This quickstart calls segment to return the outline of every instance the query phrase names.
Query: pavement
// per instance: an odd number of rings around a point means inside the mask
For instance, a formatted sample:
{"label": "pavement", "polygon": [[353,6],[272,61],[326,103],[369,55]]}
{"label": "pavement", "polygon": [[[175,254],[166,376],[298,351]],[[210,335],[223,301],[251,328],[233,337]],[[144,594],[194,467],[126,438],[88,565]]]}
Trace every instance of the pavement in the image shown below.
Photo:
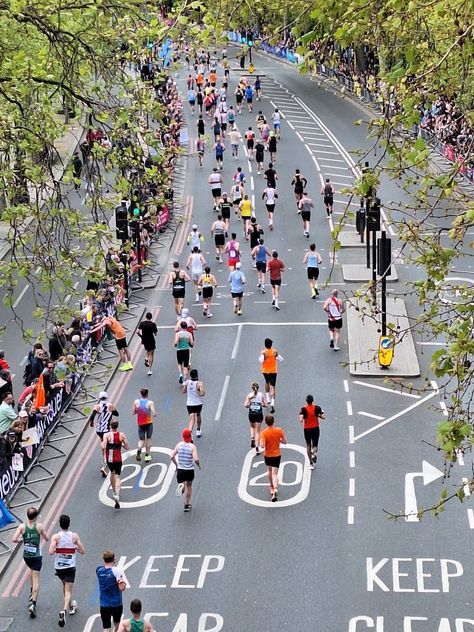
{"label": "pavement", "polygon": [[[341,265],[365,262],[361,248],[342,249],[332,256],[332,227],[319,197],[321,178],[328,175],[336,186],[334,221],[341,216],[347,200],[341,192],[353,176],[350,149],[369,145],[361,127],[351,123],[361,115],[356,106],[298,75],[297,70],[257,56],[257,71],[264,75],[262,101],[237,118],[240,131],[254,125],[259,107],[269,116],[276,103],[283,112],[282,140],[277,154],[278,192],[274,231],[270,233],[261,196],[264,184],[241,149],[237,162],[225,155],[223,177],[228,191],[237,165],[243,167],[269,250],[275,248],[286,265],[279,313],[272,308],[270,293],[260,294],[246,243],[241,238],[246,288],[242,318],[232,313],[227,266],[216,261],[209,229],[215,217],[206,180],[215,163],[208,147],[202,170],[191,154],[185,183],[186,213],[162,272],[175,257],[184,264],[188,253],[184,243],[190,220],[206,235],[202,251],[218,280],[211,319],[206,319],[188,287],[186,305],[199,325],[192,360],[206,386],[202,438],[195,439],[203,470],[196,473],[191,512],[183,513],[182,499],[175,497],[175,476],[168,457],[187,423],[186,402],[178,383],[172,334],[176,320],[171,297],[162,281],[143,293],[144,306],[154,311],[159,332],[153,376],[147,377],[139,342],[131,337],[135,371],[115,376],[107,388],[120,413],[120,427],[130,440],[122,475],[121,510],[112,509],[109,481],[99,476],[100,453],[94,433],[84,434],[41,510],[41,518],[50,533],[56,531],[60,513],[68,513],[85,546],[85,555],[79,558],[74,592],[80,608],[65,624],[71,632],[101,631],[95,573],[103,549],[112,547],[129,583],[124,597],[126,611],[130,600],[138,596],[158,632],[272,631],[361,632],[469,632],[474,625],[471,603],[473,581],[472,503],[455,503],[436,521],[428,515],[420,520],[417,512],[437,501],[444,486],[450,490],[470,474],[468,459],[455,465],[448,480],[443,482],[444,458],[433,446],[436,424],[444,418],[442,389],[429,374],[431,347],[418,334],[413,338],[422,375],[409,378],[350,375],[352,328],[343,327],[341,351],[331,350],[322,304],[333,286],[350,297],[361,285],[343,280]],[[279,502],[270,504],[264,462],[250,450],[248,422],[243,402],[253,380],[262,384],[258,355],[267,336],[283,356],[277,379],[276,421],[287,433],[288,443],[283,450]],[[11,632],[55,629],[62,591],[50,561],[45,555],[37,620],[29,621],[26,609],[28,592],[23,562],[17,551],[0,578],[3,628]],[[319,298],[311,299],[302,259],[308,247],[289,182],[297,166],[308,179],[308,192],[315,202],[310,233],[322,257]],[[151,463],[135,462],[136,428],[130,407],[143,385],[148,385],[157,409]],[[310,392],[325,411],[317,467],[310,472],[298,412]],[[405,282],[416,279],[420,271],[399,259],[396,291],[411,316],[417,313],[417,300],[406,293]],[[403,196],[396,183],[386,181],[385,197],[397,200]],[[188,71],[181,68],[176,79],[183,86]],[[240,234],[242,225],[232,216],[231,228]],[[410,514],[390,521],[386,512]],[[190,138],[195,139],[195,125],[189,120]]]}

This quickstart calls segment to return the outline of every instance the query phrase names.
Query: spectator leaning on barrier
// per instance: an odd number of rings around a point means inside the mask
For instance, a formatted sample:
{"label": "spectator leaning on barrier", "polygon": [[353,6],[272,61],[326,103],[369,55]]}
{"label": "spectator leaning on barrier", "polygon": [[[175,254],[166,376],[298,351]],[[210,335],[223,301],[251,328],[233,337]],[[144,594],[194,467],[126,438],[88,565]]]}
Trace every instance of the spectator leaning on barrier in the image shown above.
{"label": "spectator leaning on barrier", "polygon": [[12,392],[8,392],[3,395],[2,399],[2,403],[0,405],[0,435],[6,431],[10,428],[12,424],[17,418],[17,414],[14,409],[14,400]]}

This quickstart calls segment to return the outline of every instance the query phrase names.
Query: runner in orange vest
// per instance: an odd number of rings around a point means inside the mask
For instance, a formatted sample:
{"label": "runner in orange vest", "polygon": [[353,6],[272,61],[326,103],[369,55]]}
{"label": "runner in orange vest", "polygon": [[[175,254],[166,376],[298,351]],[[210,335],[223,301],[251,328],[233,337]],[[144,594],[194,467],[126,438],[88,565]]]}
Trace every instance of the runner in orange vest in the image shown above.
{"label": "runner in orange vest", "polygon": [[131,360],[131,355],[128,347],[125,330],[117,319],[111,316],[107,316],[100,321],[97,326],[90,330],[89,333],[93,333],[106,326],[109,328],[116,342],[116,344],[122,364],[119,368],[120,371],[125,371],[132,370],[133,366]]}
{"label": "runner in orange vest", "polygon": [[267,404],[271,405],[270,410],[272,414],[276,411],[274,407],[276,394],[276,385],[278,366],[278,362],[285,360],[272,345],[273,341],[267,337],[265,340],[265,347],[262,351],[259,357],[259,361],[262,366],[262,372],[265,382],[265,388]]}

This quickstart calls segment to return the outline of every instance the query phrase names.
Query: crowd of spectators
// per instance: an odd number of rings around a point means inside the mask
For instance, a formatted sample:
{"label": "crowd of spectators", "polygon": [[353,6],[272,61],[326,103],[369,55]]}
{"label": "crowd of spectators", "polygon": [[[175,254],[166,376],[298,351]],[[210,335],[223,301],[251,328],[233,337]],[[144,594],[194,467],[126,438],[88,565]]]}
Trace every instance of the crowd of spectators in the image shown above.
{"label": "crowd of spectators", "polygon": [[[155,132],[164,150],[165,167],[168,179],[167,185],[162,192],[148,182],[146,191],[138,191],[141,200],[145,201],[140,219],[140,242],[134,241],[133,235],[120,246],[111,246],[105,255],[106,272],[102,281],[97,281],[94,275],[88,280],[86,292],[79,309],[69,324],[57,322],[52,326],[47,343],[36,341],[27,355],[21,387],[14,382],[4,351],[0,350],[0,471],[11,465],[15,456],[25,454],[26,446],[24,439],[28,436],[30,446],[32,433],[25,432],[36,428],[42,417],[48,414],[49,405],[57,389],[64,389],[69,396],[73,386],[94,360],[101,340],[113,337],[107,326],[94,331],[106,316],[117,316],[118,307],[124,299],[124,269],[132,274],[137,257],[137,247],[143,248],[142,261],[148,256],[147,249],[156,232],[156,213],[162,208],[161,202],[172,204],[172,181],[178,155],[182,117],[182,106],[175,83],[170,76],[161,77],[154,82],[156,98],[163,106],[163,116]],[[94,143],[104,136],[88,134],[88,154]],[[144,168],[151,166],[152,156],[144,158]],[[132,207],[132,200],[126,200],[128,207]]]}

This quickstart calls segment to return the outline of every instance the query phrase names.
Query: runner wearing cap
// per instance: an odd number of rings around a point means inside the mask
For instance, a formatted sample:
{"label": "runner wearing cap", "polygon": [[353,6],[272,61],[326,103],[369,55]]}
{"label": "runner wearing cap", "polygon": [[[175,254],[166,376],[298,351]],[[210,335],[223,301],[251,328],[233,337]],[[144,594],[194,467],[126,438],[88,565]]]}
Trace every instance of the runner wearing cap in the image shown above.
{"label": "runner wearing cap", "polygon": [[230,289],[233,300],[234,310],[234,314],[242,315],[242,305],[244,289],[244,285],[246,282],[245,276],[241,269],[241,265],[240,261],[235,264],[235,269],[230,273],[229,278]]}
{"label": "runner wearing cap", "polygon": [[265,382],[265,388],[267,403],[271,405],[270,412],[271,410],[272,415],[275,411],[274,407],[276,395],[276,386],[278,366],[278,362],[282,362],[283,358],[273,346],[273,341],[267,337],[264,343],[265,347],[262,351],[259,357],[259,361],[261,364],[262,372]]}
{"label": "runner wearing cap", "polygon": [[205,395],[205,390],[204,383],[198,379],[198,373],[197,369],[193,369],[190,371],[189,378],[184,383],[182,389],[183,393],[187,394],[187,408],[189,416],[189,429],[193,432],[195,422],[197,426],[196,435],[198,438],[202,436],[202,432],[201,428],[202,422],[202,417],[201,415],[203,403],[203,399]]}
{"label": "runner wearing cap", "polygon": [[120,477],[122,469],[122,448],[128,449],[128,444],[126,435],[118,430],[119,423],[118,420],[113,420],[110,424],[110,430],[104,434],[102,445],[103,455],[110,473],[110,482],[113,494],[112,495],[115,502],[115,508],[120,510],[120,492],[121,482]]}
{"label": "runner wearing cap", "polygon": [[177,480],[178,486],[176,492],[177,497],[184,493],[184,511],[189,512],[192,507],[190,503],[192,491],[192,483],[195,475],[194,468],[195,463],[200,470],[200,462],[196,446],[192,442],[192,434],[188,427],[182,431],[182,437],[183,441],[179,442],[175,447],[170,457],[177,470]]}
{"label": "runner wearing cap", "polygon": [[90,427],[94,427],[94,421],[95,423],[96,433],[100,441],[100,447],[103,460],[100,471],[104,479],[107,475],[107,466],[102,447],[102,443],[104,436],[109,430],[112,416],[118,417],[119,414],[114,404],[108,401],[108,395],[106,391],[99,392],[98,401],[93,408],[89,420]]}
{"label": "runner wearing cap", "polygon": [[199,251],[201,249],[201,245],[204,241],[204,236],[198,231],[198,227],[195,223],[192,226],[192,231],[188,235],[186,242],[188,246],[190,246],[192,252],[197,245]]}
{"label": "runner wearing cap", "polygon": [[23,542],[23,559],[30,572],[29,574],[30,584],[30,594],[28,602],[28,610],[31,618],[36,617],[36,606],[40,583],[40,573],[42,566],[41,540],[49,541],[49,538],[43,525],[37,521],[39,514],[39,510],[35,507],[29,507],[27,511],[27,520],[19,526],[16,530],[12,540],[15,544]]}

